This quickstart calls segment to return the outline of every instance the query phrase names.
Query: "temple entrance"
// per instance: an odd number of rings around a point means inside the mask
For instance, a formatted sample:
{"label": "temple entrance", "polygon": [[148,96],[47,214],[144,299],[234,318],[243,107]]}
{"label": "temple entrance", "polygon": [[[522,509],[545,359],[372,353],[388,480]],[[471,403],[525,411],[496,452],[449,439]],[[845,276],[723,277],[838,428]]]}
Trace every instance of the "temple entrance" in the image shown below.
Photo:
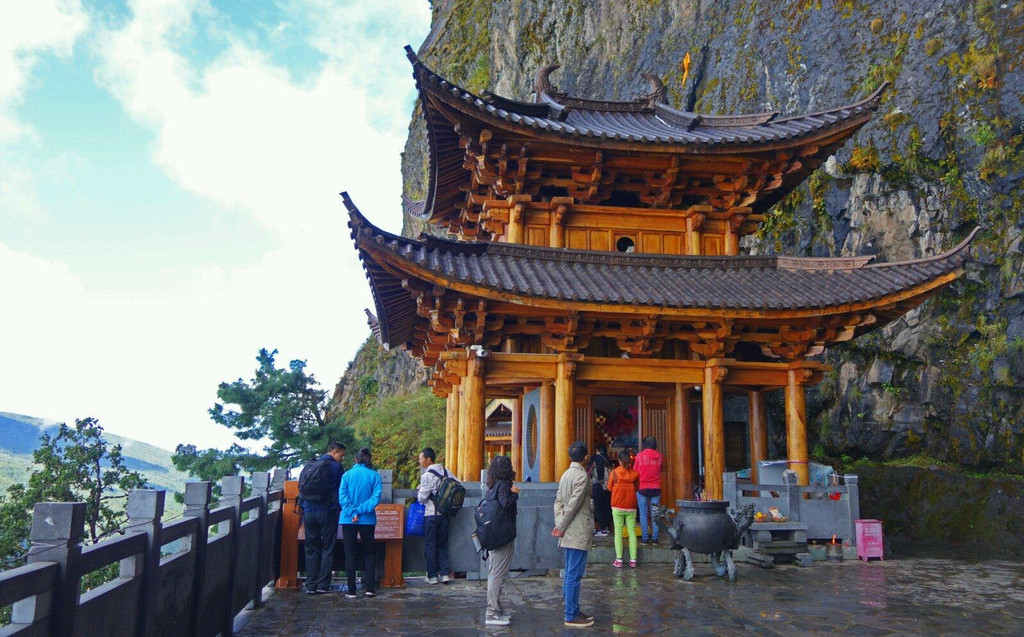
{"label": "temple entrance", "polygon": [[610,395],[596,395],[591,397],[591,407],[593,415],[593,452],[599,444],[607,445],[610,458],[615,461],[620,450],[627,449],[638,452],[641,438],[640,398],[636,396]]}

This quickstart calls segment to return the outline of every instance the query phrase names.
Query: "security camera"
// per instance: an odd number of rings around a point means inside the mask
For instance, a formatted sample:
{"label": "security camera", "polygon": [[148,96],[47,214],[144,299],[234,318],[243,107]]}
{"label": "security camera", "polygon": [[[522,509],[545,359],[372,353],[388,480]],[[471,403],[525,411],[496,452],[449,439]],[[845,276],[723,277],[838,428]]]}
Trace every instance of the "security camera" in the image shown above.
{"label": "security camera", "polygon": [[471,352],[473,352],[475,356],[482,358],[489,356],[489,350],[480,345],[473,345],[469,348]]}

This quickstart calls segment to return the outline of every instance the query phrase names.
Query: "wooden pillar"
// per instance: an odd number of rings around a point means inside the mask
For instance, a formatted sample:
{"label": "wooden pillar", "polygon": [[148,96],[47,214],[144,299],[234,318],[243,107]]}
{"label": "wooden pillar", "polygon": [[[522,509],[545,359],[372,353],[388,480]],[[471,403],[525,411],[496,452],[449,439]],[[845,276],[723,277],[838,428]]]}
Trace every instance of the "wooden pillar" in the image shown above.
{"label": "wooden pillar", "polygon": [[549,245],[553,248],[559,248],[564,247],[564,217],[569,208],[564,203],[560,203],[553,207],[551,213],[551,219],[549,229]]}
{"label": "wooden pillar", "polygon": [[787,445],[787,454],[789,462],[789,468],[797,474],[799,485],[809,485],[809,476],[808,455],[806,437],[806,415],[804,389],[803,382],[807,373],[804,369],[789,369],[785,394]]}
{"label": "wooden pillar", "polygon": [[466,385],[464,378],[462,383],[453,388],[458,392],[456,415],[458,415],[457,438],[457,463],[458,471],[456,475],[460,480],[464,481],[469,480],[465,472],[468,462],[467,455],[469,448],[467,440],[468,431],[467,426],[468,419],[466,413],[467,402],[465,391]]}
{"label": "wooden pillar", "polygon": [[723,499],[723,473],[725,468],[724,426],[723,411],[722,380],[727,372],[726,368],[715,365],[708,365],[704,371],[704,382],[702,390],[704,466],[705,470],[705,486],[709,499]]}
{"label": "wooden pillar", "polygon": [[460,385],[453,385],[447,398],[446,409],[446,440],[445,455],[446,469],[459,476],[459,451],[460,395],[459,391]]}
{"label": "wooden pillar", "polygon": [[519,244],[524,243],[524,231],[526,211],[524,205],[532,200],[531,195],[520,194],[510,196],[508,199],[509,220],[506,231],[506,242]]}
{"label": "wooden pillar", "polygon": [[748,393],[749,411],[749,434],[750,448],[751,480],[752,484],[758,484],[758,462],[767,459],[768,447],[766,424],[765,398],[763,392],[759,390],[753,390]]}
{"label": "wooden pillar", "polygon": [[688,254],[693,255],[700,255],[702,252],[702,241],[700,229],[705,217],[703,214],[697,213],[686,217],[687,247]]}
{"label": "wooden pillar", "polygon": [[[692,391],[691,386],[676,382],[674,400],[674,416],[673,420],[674,428],[672,453],[676,459],[670,467],[671,477],[675,486],[675,499],[692,499],[697,480],[695,472],[694,450],[695,424],[692,417],[691,402]],[[674,502],[666,505],[674,507]]]}
{"label": "wooden pillar", "polygon": [[727,219],[724,240],[724,254],[734,256],[739,254],[739,229],[744,219],[744,215],[735,215]]}
{"label": "wooden pillar", "polygon": [[510,458],[513,468],[517,475],[517,480],[522,480],[523,473],[522,460],[522,398],[516,398],[511,400],[511,445],[509,451]]}
{"label": "wooden pillar", "polygon": [[575,440],[575,379],[576,361],[567,359],[564,354],[559,356],[556,373],[555,392],[555,480],[559,479],[563,472],[569,467],[570,461],[568,454],[569,447]]}
{"label": "wooden pillar", "polygon": [[523,222],[524,208],[523,204],[519,203],[509,207],[509,221],[506,233],[506,241],[510,243],[523,243]]}
{"label": "wooden pillar", "polygon": [[540,463],[540,482],[552,482],[556,481],[555,472],[555,387],[553,383],[545,383],[540,389],[539,447]]}
{"label": "wooden pillar", "polygon": [[464,390],[461,400],[465,402],[464,414],[466,418],[465,428],[466,432],[462,442],[466,448],[465,454],[459,459],[465,458],[465,464],[462,468],[463,480],[474,481],[480,481],[480,471],[484,468],[484,445],[485,415],[486,402],[485,397],[485,359],[472,355],[468,359],[467,374],[462,383]]}

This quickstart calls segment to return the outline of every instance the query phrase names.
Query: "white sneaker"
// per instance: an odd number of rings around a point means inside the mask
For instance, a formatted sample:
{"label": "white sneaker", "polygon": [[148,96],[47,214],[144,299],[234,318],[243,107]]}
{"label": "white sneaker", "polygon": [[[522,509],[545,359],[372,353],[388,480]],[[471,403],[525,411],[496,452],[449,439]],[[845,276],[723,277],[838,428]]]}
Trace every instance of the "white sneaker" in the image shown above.
{"label": "white sneaker", "polygon": [[437,577],[433,577],[427,576],[425,580],[427,584],[438,584],[439,582],[438,578]]}
{"label": "white sneaker", "polygon": [[450,576],[447,574],[445,574],[440,576],[440,583],[444,584],[448,584],[451,580]]}
{"label": "white sneaker", "polygon": [[598,537],[607,537],[609,534],[609,532],[604,530],[600,530],[596,532],[595,531],[595,536]]}
{"label": "white sneaker", "polygon": [[510,618],[502,615],[487,615],[485,621],[485,625],[500,626],[510,625]]}

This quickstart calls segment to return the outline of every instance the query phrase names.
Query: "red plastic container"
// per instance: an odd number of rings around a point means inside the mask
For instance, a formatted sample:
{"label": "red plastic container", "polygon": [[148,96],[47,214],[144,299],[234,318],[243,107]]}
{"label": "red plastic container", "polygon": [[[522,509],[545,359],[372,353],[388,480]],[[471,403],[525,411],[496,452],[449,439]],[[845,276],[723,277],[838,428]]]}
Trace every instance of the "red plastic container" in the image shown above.
{"label": "red plastic container", "polygon": [[866,561],[870,558],[875,557],[884,560],[883,551],[884,553],[882,521],[874,519],[855,519],[857,548],[857,557]]}

